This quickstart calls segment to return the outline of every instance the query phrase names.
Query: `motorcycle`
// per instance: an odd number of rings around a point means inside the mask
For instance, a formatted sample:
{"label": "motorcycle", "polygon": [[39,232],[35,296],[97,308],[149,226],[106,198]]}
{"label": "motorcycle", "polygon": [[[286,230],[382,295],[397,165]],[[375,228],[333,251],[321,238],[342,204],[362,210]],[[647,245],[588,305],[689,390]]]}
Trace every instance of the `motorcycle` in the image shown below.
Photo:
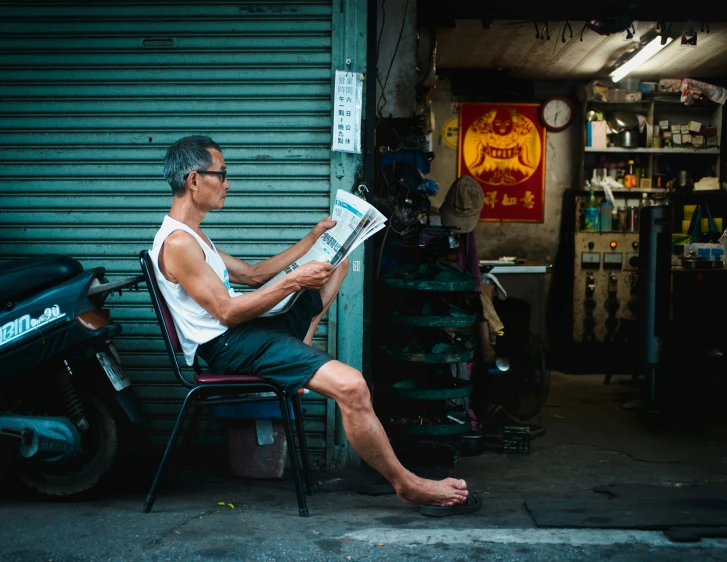
{"label": "motorcycle", "polygon": [[11,465],[24,484],[42,494],[53,496],[72,496],[92,489],[108,474],[119,451],[119,436],[127,428],[140,427],[142,417],[129,380],[124,373],[112,338],[122,330],[102,305],[112,293],[134,287],[145,280],[141,275],[109,283],[102,267],[85,270],[79,261],[67,256],[40,256],[14,260],[0,265],[0,479]]}

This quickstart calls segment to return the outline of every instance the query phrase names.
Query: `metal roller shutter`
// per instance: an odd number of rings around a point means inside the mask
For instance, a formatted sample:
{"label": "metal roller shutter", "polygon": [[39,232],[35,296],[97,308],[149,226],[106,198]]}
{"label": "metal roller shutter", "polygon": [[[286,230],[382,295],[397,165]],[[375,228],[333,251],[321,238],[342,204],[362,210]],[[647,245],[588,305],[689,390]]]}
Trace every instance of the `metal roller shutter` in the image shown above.
{"label": "metal roller shutter", "polygon": [[[305,235],[312,225],[329,214],[331,186],[331,153],[332,8],[329,0],[278,3],[232,2],[194,3],[189,2],[97,3],[1,2],[0,94],[0,259],[50,253],[72,255],[88,267],[105,266],[110,279],[139,273],[138,252],[148,247],[171,202],[171,190],[162,177],[162,160],[169,144],[187,134],[209,134],[222,146],[231,175],[231,190],[224,210],[207,216],[206,232],[226,252],[254,262],[281,251]],[[161,443],[171,429],[183,392],[172,376],[146,291],[112,298],[112,313],[125,329],[116,342],[151,424],[153,442]],[[330,464],[333,415],[325,398],[306,399],[306,428],[314,465]],[[327,324],[322,324],[314,341],[317,348],[328,348]],[[207,441],[225,439],[207,423]]]}

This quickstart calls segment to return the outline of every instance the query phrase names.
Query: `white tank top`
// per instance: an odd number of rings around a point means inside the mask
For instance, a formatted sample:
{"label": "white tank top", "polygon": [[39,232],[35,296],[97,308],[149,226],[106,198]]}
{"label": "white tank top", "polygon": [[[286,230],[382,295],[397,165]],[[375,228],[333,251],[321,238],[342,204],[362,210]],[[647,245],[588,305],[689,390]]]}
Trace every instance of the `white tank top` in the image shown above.
{"label": "white tank top", "polygon": [[185,224],[174,219],[167,215],[155,237],[150,254],[159,288],[171,313],[185,358],[187,364],[192,366],[198,346],[224,333],[228,328],[198,304],[183,288],[180,284],[169,282],[159,268],[158,261],[160,251],[167,237],[176,230],[182,230],[193,235],[203,249],[206,262],[216,273],[227,289],[231,297],[239,296],[230,286],[229,273],[222,259],[214,246],[212,248],[193,230]]}

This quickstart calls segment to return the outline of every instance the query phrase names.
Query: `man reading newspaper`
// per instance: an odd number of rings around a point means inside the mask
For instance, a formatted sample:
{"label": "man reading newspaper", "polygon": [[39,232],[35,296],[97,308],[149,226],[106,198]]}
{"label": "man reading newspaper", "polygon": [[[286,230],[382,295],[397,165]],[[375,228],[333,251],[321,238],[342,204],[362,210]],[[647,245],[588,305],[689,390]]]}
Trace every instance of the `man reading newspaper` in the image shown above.
{"label": "man reading newspaper", "polygon": [[[373,207],[364,201],[346,192],[339,190],[336,197],[332,218],[335,223],[334,227],[322,233],[317,239],[309,251],[263,285],[264,289],[281,280],[285,275],[307,263],[316,261],[330,263],[334,268],[347,259],[348,254],[369,237],[384,227],[385,217]],[[262,316],[272,316],[285,312],[290,309],[297,298],[303,291],[301,290],[286,297]]]}
{"label": "man reading newspaper", "polygon": [[[406,502],[438,506],[465,507],[468,495],[465,482],[450,478],[439,481],[422,479],[404,468],[397,459],[373,410],[367,385],[361,373],[311,346],[316,327],[331,305],[346,274],[348,266],[346,255],[367,236],[383,225],[383,217],[366,203],[344,192],[337,200],[333,216],[318,223],[307,236],[280,254],[253,265],[218,250],[200,227],[208,212],[223,208],[230,185],[227,179],[227,169],[220,147],[207,136],[191,136],[180,139],[169,148],[165,158],[164,172],[174,194],[171,208],[156,236],[150,253],[159,287],[170,309],[187,363],[191,365],[197,352],[216,373],[252,373],[272,381],[291,393],[304,387],[335,400],[339,406],[348,440],[364,461],[377,470],[392,484],[399,497]],[[260,288],[250,293],[238,294],[230,287],[231,282]]]}

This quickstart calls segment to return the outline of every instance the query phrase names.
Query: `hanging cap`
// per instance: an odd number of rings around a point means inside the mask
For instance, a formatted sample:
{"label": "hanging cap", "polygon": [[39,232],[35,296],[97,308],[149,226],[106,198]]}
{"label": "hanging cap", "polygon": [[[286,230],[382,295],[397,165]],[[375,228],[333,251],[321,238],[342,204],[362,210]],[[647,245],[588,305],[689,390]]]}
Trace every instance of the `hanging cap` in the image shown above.
{"label": "hanging cap", "polygon": [[484,202],[484,194],[478,182],[469,176],[463,175],[454,181],[446,195],[440,210],[443,225],[455,229],[461,233],[472,232],[477,225]]}

